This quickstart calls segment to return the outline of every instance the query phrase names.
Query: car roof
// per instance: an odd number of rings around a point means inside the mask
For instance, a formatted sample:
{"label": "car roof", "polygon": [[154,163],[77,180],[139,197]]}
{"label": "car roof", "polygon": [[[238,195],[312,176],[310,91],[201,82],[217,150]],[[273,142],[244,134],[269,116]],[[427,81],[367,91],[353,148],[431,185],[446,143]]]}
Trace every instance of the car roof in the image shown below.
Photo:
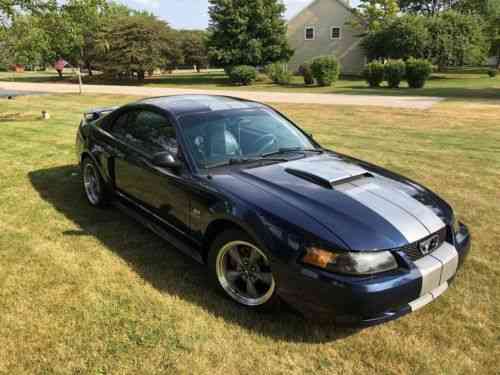
{"label": "car roof", "polygon": [[265,106],[260,103],[233,97],[213,95],[176,95],[172,96],[167,96],[143,99],[138,103],[157,106],[169,112],[178,117],[189,114],[212,112],[235,109],[242,109],[261,108]]}

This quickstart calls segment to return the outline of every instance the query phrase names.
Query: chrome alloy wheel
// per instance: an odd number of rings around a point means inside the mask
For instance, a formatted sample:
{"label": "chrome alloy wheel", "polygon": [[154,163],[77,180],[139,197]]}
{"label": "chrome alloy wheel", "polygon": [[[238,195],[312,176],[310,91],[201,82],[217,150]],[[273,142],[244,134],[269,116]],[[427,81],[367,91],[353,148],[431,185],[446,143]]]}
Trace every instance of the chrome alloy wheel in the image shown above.
{"label": "chrome alloy wheel", "polygon": [[98,172],[96,171],[94,166],[90,162],[84,166],[83,177],[84,187],[87,197],[91,204],[95,205],[99,204],[101,188],[100,183]]}
{"label": "chrome alloy wheel", "polygon": [[259,306],[265,304],[273,295],[275,288],[275,283],[267,256],[253,244],[243,241],[234,241],[226,244],[218,253],[216,263],[216,271],[218,280],[223,289],[234,299],[240,303],[247,306]]}

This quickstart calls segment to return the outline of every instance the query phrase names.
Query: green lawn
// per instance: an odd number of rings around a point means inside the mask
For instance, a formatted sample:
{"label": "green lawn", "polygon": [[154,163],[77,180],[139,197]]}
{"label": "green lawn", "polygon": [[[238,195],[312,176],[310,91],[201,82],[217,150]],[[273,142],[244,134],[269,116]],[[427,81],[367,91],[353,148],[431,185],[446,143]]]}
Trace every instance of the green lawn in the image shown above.
{"label": "green lawn", "polygon": [[[445,73],[435,73],[424,89],[409,89],[404,82],[400,89],[390,89],[386,87],[375,89],[369,88],[363,80],[355,77],[345,77],[340,80],[332,87],[305,86],[301,77],[295,77],[290,85],[286,86],[275,85],[268,82],[258,82],[252,86],[240,87],[231,85],[223,71],[217,71],[198,73],[177,73],[151,77],[142,83],[135,81],[106,81],[97,76],[92,78],[84,77],[85,83],[108,84],[139,85],[150,87],[161,87],[207,89],[241,90],[287,92],[330,93],[361,95],[434,96],[462,99],[466,98],[489,99],[500,99],[500,75],[496,78],[490,78],[484,68],[473,69],[451,70]],[[13,73],[0,73],[0,80],[13,80],[21,82],[61,82],[55,72],[28,72],[20,74],[16,74],[13,79]],[[71,78],[71,72],[67,71],[67,76],[62,82],[76,82],[75,77]]]}
{"label": "green lawn", "polygon": [[[470,226],[474,240],[471,254],[452,287],[438,300],[419,311],[394,322],[361,331],[338,329],[330,325],[319,325],[288,312],[266,315],[247,313],[208,288],[204,269],[116,210],[96,210],[87,205],[83,197],[75,164],[74,143],[75,133],[82,111],[91,107],[125,103],[136,99],[128,97],[59,95],[0,100],[0,374],[151,374],[155,373],[234,374],[498,374],[500,301],[500,259],[498,255],[500,204],[500,101],[445,102],[425,111],[378,108],[290,105],[279,105],[279,109],[300,123],[326,146],[401,172],[428,185],[455,206],[459,217]],[[47,121],[40,120],[39,112],[47,108],[53,117]]]}

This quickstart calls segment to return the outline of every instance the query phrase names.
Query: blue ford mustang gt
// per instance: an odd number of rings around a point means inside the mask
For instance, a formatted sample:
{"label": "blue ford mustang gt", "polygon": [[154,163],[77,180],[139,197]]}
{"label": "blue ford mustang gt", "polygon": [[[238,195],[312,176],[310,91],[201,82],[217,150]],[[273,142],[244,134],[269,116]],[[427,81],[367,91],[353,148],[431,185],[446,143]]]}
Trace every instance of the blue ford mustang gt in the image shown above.
{"label": "blue ford mustang gt", "polygon": [[226,296],[249,309],[269,310],[284,302],[307,315],[313,314],[347,325],[369,326],[391,320],[422,307],[440,296],[449,286],[470,248],[470,236],[466,226],[456,221],[452,208],[434,193],[415,182],[379,167],[323,148],[311,137],[280,113],[263,104],[227,97],[190,95],[147,99],[118,108],[95,109],[86,113],[77,133],[77,156],[82,172],[82,184],[90,205],[102,207],[112,203],[198,261],[207,265],[212,283]]}

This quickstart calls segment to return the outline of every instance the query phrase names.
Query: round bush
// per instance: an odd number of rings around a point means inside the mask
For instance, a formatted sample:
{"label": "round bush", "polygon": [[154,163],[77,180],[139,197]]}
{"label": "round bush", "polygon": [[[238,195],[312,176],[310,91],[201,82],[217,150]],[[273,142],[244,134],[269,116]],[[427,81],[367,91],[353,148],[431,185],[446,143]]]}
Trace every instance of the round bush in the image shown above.
{"label": "round bush", "polygon": [[314,79],[311,67],[311,64],[307,63],[303,63],[305,64],[300,65],[298,70],[298,74],[302,76],[306,85],[310,85],[314,84]]}
{"label": "round bush", "polygon": [[418,59],[410,58],[406,63],[406,79],[410,88],[423,88],[426,82],[429,78],[432,72],[432,64],[428,60],[422,59]]}
{"label": "round bush", "polygon": [[242,66],[237,66],[231,69],[229,76],[232,83],[246,86],[252,84],[256,80],[257,76],[257,72],[255,68],[250,66],[240,65]]}
{"label": "round bush", "polygon": [[498,70],[496,69],[489,69],[487,73],[490,78],[495,78],[497,76],[498,72]]}
{"label": "round bush", "polygon": [[289,84],[292,78],[291,74],[287,70],[286,64],[280,63],[274,63],[267,66],[265,70],[266,73],[273,83],[283,85]]}
{"label": "round bush", "polygon": [[340,71],[340,64],[334,56],[323,56],[314,59],[311,65],[312,74],[315,79],[320,86],[330,86],[334,84],[338,79]]}
{"label": "round bush", "polygon": [[404,61],[400,60],[389,60],[384,66],[384,75],[386,82],[387,80],[389,88],[398,88],[401,82],[405,76],[406,70]]}
{"label": "round bush", "polygon": [[230,65],[226,66],[225,65],[224,70],[227,76],[230,76],[231,72],[234,67],[235,66],[228,66]]}
{"label": "round bush", "polygon": [[363,76],[366,81],[370,87],[374,88],[379,87],[384,80],[384,64],[377,62],[371,62],[365,66],[365,68],[363,72]]}

